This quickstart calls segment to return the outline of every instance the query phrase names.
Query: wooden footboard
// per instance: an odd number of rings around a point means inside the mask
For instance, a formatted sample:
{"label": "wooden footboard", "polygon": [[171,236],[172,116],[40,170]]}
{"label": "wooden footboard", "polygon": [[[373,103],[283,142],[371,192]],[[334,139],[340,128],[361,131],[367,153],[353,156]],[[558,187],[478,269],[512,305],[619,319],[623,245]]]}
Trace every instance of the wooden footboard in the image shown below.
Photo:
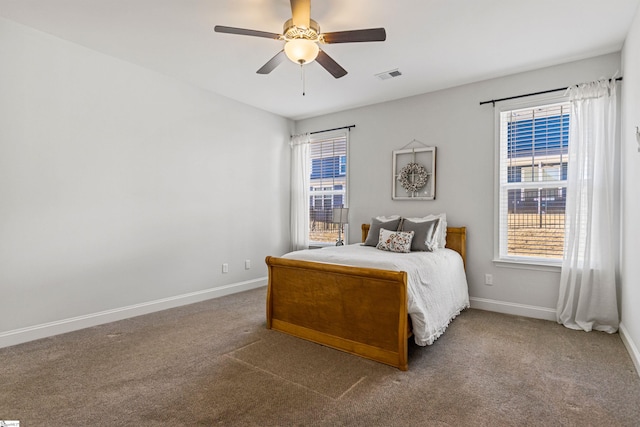
{"label": "wooden footboard", "polygon": [[266,257],[269,273],[269,280],[267,300],[267,327],[318,343],[393,366],[407,371],[408,322],[407,305],[407,273],[401,272],[328,264],[272,257]]}
{"label": "wooden footboard", "polygon": [[[267,327],[318,343],[393,366],[403,370],[408,370],[408,339],[411,334],[407,309],[407,273],[395,271],[295,260],[268,256],[266,260],[269,278],[267,300]],[[466,227],[455,228],[447,227],[447,247],[457,251],[466,263]],[[362,224],[363,242],[369,230],[369,224]]]}

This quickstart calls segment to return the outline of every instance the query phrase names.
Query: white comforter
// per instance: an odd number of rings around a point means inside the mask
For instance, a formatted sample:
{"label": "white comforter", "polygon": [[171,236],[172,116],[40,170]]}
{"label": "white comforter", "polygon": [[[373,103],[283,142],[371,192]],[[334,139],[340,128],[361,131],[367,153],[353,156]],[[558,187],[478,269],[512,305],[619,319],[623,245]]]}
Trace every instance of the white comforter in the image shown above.
{"label": "white comforter", "polygon": [[396,253],[379,250],[373,247],[355,244],[343,246],[336,246],[292,252],[282,256],[286,258],[381,269],[408,272],[408,312],[412,321],[415,343],[421,346],[431,345],[445,330],[452,319],[469,306],[468,287],[462,259],[458,253],[449,249],[438,249],[433,252]]}

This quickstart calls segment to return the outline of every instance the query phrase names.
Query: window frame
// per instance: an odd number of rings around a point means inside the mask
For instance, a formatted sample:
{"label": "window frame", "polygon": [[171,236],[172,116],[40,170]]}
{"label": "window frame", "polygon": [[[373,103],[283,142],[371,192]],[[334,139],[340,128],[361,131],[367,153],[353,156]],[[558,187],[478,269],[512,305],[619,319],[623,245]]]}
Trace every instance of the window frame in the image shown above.
{"label": "window frame", "polygon": [[[348,129],[346,130],[340,130],[320,133],[311,135],[309,144],[311,154],[313,144],[328,140],[344,138],[345,142],[345,156],[339,155],[337,161],[333,170],[337,170],[339,175],[344,171],[344,185],[343,202],[342,207],[349,208],[349,170],[350,133]],[[336,195],[335,182],[332,190],[324,189],[316,191],[313,190],[314,184],[312,176],[313,174],[313,160],[310,153],[309,164],[309,175],[310,179],[309,192],[309,208],[316,197],[323,196],[323,204],[327,197],[331,196],[331,203],[333,208],[333,201]],[[312,240],[309,228],[309,248],[317,248],[335,245],[335,242],[321,242]],[[344,223],[342,237],[345,245],[349,243],[348,238],[348,223]]]}
{"label": "window frame", "polygon": [[[563,259],[536,257],[502,255],[501,250],[502,245],[506,245],[507,231],[502,229],[506,226],[506,219],[501,216],[502,167],[501,162],[503,148],[501,138],[502,129],[501,114],[507,111],[547,106],[555,104],[568,103],[569,97],[563,94],[557,95],[544,94],[530,97],[524,101],[520,99],[501,102],[494,107],[494,249],[493,264],[498,267],[504,267],[558,272],[561,268]],[[544,182],[544,187],[553,187],[555,183],[562,183],[566,184],[566,180]],[[533,183],[531,187],[540,188],[539,183]]]}

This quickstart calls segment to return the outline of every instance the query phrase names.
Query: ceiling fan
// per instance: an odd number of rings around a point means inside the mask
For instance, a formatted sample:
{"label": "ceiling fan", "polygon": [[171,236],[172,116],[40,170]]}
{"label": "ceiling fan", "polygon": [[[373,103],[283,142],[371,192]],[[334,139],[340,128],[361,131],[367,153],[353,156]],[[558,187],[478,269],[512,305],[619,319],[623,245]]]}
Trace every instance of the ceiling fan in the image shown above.
{"label": "ceiling fan", "polygon": [[310,17],[310,0],[291,0],[292,18],[284,22],[282,34],[225,26],[215,26],[214,31],[224,33],[253,36],[286,41],[284,48],[258,70],[257,74],[268,74],[274,69],[286,58],[302,66],[315,60],[337,79],[347,74],[347,71],[321,49],[318,44],[327,44],[361,42],[384,41],[386,37],[385,28],[379,28],[321,33],[319,24]]}

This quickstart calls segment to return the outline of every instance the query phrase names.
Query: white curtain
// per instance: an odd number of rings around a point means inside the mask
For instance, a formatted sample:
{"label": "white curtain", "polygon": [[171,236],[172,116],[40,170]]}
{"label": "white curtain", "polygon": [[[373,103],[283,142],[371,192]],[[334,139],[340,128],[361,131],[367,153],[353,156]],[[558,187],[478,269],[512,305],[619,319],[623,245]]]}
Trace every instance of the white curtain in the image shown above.
{"label": "white curtain", "polygon": [[296,250],[307,249],[309,245],[309,206],[310,168],[309,152],[310,134],[294,135],[290,140],[291,152],[291,209],[290,216],[291,250]]}
{"label": "white curtain", "polygon": [[617,242],[614,210],[615,192],[615,170],[616,84],[614,78],[571,87],[567,90],[571,100],[571,116],[565,226],[564,260],[562,265],[557,313],[557,321],[569,328],[588,331],[597,330],[612,333],[617,331],[619,323],[616,292],[616,264]]}

